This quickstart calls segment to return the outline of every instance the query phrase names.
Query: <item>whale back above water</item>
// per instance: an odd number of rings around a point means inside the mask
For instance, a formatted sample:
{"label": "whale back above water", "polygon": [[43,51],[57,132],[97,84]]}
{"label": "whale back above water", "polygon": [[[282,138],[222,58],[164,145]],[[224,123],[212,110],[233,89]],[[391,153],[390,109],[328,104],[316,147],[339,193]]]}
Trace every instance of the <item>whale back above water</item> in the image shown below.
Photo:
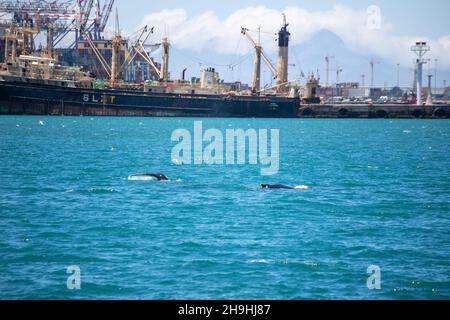
{"label": "whale back above water", "polygon": [[290,190],[295,189],[295,187],[283,185],[275,185],[263,184],[260,186],[264,189],[281,189]]}
{"label": "whale back above water", "polygon": [[296,190],[309,190],[309,187],[305,185],[293,186],[281,185],[277,185],[263,184],[261,185],[262,189],[273,189]]}
{"label": "whale back above water", "polygon": [[128,180],[133,181],[169,181],[169,178],[165,175],[161,173],[157,173],[159,174],[134,174],[129,176],[128,179]]}

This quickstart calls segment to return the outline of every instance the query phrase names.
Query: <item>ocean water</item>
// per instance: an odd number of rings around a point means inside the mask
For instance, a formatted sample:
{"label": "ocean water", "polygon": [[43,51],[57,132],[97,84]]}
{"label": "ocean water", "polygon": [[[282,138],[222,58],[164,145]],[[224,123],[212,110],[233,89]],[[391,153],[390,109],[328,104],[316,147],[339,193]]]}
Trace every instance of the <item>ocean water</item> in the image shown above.
{"label": "ocean water", "polygon": [[[2,116],[0,120],[0,299],[450,299],[450,120],[359,120],[202,119],[204,128],[280,129],[280,172],[273,176],[261,176],[259,166],[202,166],[175,165],[171,159],[172,131],[181,127],[193,131],[194,119],[54,117],[22,117]],[[171,182],[129,181],[131,173],[164,173],[171,178]],[[67,289],[67,268],[74,265],[81,269],[81,290]],[[381,271],[381,290],[369,290],[367,267],[377,265]],[[296,190],[260,190],[261,183],[304,186]]]}

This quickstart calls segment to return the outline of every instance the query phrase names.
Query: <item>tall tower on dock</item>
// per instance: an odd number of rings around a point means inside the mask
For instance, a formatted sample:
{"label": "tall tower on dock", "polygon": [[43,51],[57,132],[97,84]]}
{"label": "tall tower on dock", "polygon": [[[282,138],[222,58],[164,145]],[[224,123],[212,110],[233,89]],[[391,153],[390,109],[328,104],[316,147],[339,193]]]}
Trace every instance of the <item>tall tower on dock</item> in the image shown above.
{"label": "tall tower on dock", "polygon": [[426,62],[424,58],[425,54],[430,51],[430,46],[428,46],[426,42],[416,42],[416,45],[411,47],[411,51],[415,53],[416,54],[418,58],[415,62],[416,66],[417,77],[416,82],[417,80],[417,105],[422,105],[423,101],[422,92],[423,70],[423,64],[427,63]]}
{"label": "tall tower on dock", "polygon": [[286,85],[288,82],[288,66],[289,46],[290,34],[287,28],[288,28],[289,24],[287,24],[285,14],[283,14],[284,21],[283,22],[283,26],[278,34],[279,52],[278,54],[277,71],[278,78],[277,83],[277,91],[281,93],[286,92]]}

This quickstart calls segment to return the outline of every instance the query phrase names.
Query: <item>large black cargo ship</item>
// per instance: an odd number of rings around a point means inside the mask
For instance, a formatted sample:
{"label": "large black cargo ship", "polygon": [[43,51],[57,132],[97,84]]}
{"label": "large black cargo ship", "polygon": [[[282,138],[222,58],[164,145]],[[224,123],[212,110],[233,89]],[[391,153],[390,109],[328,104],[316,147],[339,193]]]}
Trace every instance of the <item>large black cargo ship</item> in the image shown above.
{"label": "large black cargo ship", "polygon": [[0,114],[53,115],[117,116],[148,116],[171,117],[263,117],[288,118],[297,116],[300,105],[300,99],[276,96],[243,96],[187,94],[138,92],[133,90],[78,88],[59,86],[51,84],[46,84],[6,81],[0,81]]}
{"label": "large black cargo ship", "polygon": [[[55,54],[51,25],[47,27],[47,47],[45,51],[31,53],[25,45],[29,35],[38,34],[40,30],[21,24],[9,26],[5,39],[5,62],[0,64],[0,114],[57,115],[114,116],[202,117],[235,117],[290,118],[297,117],[300,106],[300,100],[297,87],[290,85],[287,78],[289,33],[287,27],[286,18],[279,34],[279,55],[278,68],[274,67],[264,53],[260,45],[255,42],[244,28],[242,29],[255,48],[255,64],[251,90],[227,89],[213,67],[201,71],[201,78],[196,81],[186,82],[184,77],[180,80],[171,81],[168,67],[170,43],[166,36],[160,45],[162,49],[161,68],[156,67],[144,46],[146,40],[153,31],[146,28],[142,31],[139,38],[130,49],[121,36],[116,16],[116,33],[110,42],[95,43],[88,31],[83,28],[79,29],[85,46],[89,47],[107,74],[107,79],[94,75],[90,66],[71,66],[61,62]],[[157,72],[158,80],[148,79],[142,82],[125,82],[124,69],[137,55],[142,58]],[[277,80],[277,88],[268,95],[266,90],[261,91],[261,54]],[[110,47],[111,59],[110,64],[98,49]],[[126,56],[125,61],[121,60],[120,56]],[[24,39],[18,39],[18,35],[23,35]]]}

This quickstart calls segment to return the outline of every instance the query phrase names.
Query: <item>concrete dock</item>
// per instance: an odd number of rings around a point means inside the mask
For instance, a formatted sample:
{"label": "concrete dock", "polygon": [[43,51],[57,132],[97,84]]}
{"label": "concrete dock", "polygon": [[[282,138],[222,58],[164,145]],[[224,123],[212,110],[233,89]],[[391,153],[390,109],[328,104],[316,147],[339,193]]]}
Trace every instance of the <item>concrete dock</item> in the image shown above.
{"label": "concrete dock", "polygon": [[432,118],[439,119],[450,118],[450,104],[443,104],[428,106],[422,106],[406,104],[310,104],[306,105],[302,105],[299,111],[299,117],[302,118],[402,118],[406,119],[419,118]]}

